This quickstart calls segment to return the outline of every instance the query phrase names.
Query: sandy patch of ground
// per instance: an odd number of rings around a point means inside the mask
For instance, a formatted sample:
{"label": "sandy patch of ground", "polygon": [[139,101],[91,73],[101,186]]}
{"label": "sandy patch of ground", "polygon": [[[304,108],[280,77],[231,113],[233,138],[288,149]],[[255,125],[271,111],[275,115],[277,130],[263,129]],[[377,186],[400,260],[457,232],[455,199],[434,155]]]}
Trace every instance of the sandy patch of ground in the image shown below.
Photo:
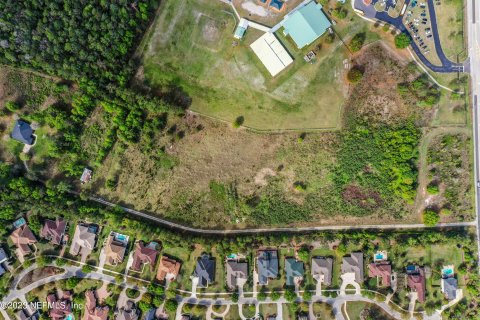
{"label": "sandy patch of ground", "polygon": [[261,186],[266,186],[268,183],[267,178],[270,176],[276,176],[276,174],[272,169],[268,168],[262,168],[257,174],[254,179],[256,185]]}
{"label": "sandy patch of ground", "polygon": [[247,1],[241,4],[242,8],[246,10],[252,14],[262,17],[266,17],[270,15],[270,12],[265,7],[255,4],[256,3],[249,1]]}

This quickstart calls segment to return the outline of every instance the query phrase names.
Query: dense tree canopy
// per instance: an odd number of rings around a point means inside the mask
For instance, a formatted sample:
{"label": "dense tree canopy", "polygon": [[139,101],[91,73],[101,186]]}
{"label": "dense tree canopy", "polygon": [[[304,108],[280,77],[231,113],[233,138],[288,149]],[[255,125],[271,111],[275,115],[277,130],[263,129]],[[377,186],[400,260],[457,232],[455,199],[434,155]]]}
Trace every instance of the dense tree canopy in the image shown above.
{"label": "dense tree canopy", "polygon": [[77,79],[84,77],[91,79],[120,83],[124,83],[127,79],[128,70],[126,68],[129,54],[148,23],[149,16],[153,11],[154,1],[144,0],[28,0],[23,1],[7,0],[0,2],[0,62],[34,68],[50,74],[55,74],[67,79]]}

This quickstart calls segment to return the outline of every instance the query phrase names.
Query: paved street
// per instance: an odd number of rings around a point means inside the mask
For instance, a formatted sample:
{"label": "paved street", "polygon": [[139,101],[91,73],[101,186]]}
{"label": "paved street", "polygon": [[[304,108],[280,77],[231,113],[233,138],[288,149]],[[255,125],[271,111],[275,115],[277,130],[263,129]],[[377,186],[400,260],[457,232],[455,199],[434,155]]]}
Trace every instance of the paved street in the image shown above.
{"label": "paved street", "polygon": [[480,236],[479,232],[480,228],[480,221],[478,216],[480,211],[480,204],[478,198],[479,194],[478,181],[480,181],[479,170],[479,160],[480,154],[478,137],[480,128],[479,124],[478,105],[478,98],[480,94],[480,43],[480,24],[478,20],[480,17],[480,4],[476,4],[474,0],[467,0],[466,21],[467,27],[469,60],[471,77],[471,98],[473,106],[473,123],[474,145],[474,173],[475,181],[477,185],[475,189],[475,202],[478,246],[479,260],[480,262]]}
{"label": "paved street", "polygon": [[[463,63],[456,63],[449,60],[444,53],[440,41],[437,24],[434,4],[434,0],[426,0],[431,21],[433,40],[435,44],[436,53],[442,64],[439,66],[432,63],[425,57],[422,51],[418,46],[416,42],[412,41],[411,46],[414,52],[424,65],[433,71],[441,73],[458,72],[464,72],[464,67]],[[373,8],[373,4],[368,6],[361,0],[354,0],[354,8],[363,12],[365,18],[385,22],[393,26],[400,31],[410,33],[403,23],[403,17],[401,14],[398,18],[393,18],[386,12],[378,12]],[[405,3],[408,7],[410,0],[406,0]]]}

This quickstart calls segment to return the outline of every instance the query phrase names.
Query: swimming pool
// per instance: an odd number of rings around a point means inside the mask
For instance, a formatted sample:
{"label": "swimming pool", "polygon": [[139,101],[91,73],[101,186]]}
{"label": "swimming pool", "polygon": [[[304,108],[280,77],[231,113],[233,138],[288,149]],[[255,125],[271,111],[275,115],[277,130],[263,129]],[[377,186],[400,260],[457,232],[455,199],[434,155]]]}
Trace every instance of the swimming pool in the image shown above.
{"label": "swimming pool", "polygon": [[117,234],[116,237],[117,239],[121,241],[125,241],[127,238],[126,236],[121,234]]}
{"label": "swimming pool", "polygon": [[446,268],[442,270],[442,273],[445,275],[449,276],[453,274],[453,269],[451,268]]}
{"label": "swimming pool", "polygon": [[14,222],[13,224],[15,228],[18,228],[23,225],[27,223],[26,222],[24,218],[23,217],[19,219]]}
{"label": "swimming pool", "polygon": [[378,253],[375,255],[375,259],[378,260],[382,260],[384,257],[384,255],[380,253]]}

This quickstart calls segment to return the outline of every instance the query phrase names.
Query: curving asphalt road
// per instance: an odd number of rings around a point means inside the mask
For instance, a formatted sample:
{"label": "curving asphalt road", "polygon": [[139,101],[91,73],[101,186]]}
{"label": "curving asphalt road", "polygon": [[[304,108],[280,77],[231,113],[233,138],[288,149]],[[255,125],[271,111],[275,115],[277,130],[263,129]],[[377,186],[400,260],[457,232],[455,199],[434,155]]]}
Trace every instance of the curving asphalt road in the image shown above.
{"label": "curving asphalt road", "polygon": [[[434,5],[434,0],[426,0],[430,18],[433,38],[435,45],[436,52],[442,64],[441,66],[434,65],[427,59],[415,41],[412,41],[411,46],[413,50],[424,65],[433,71],[441,73],[464,72],[464,64],[452,62],[446,56],[443,51],[440,41],[436,17]],[[363,12],[365,18],[382,21],[394,26],[399,31],[408,33],[412,36],[410,32],[403,23],[403,15],[396,18],[389,16],[387,12],[377,12],[373,7],[373,3],[370,5],[365,5],[363,0],[354,0],[354,8]],[[406,0],[405,3],[408,7],[410,0]]]}

